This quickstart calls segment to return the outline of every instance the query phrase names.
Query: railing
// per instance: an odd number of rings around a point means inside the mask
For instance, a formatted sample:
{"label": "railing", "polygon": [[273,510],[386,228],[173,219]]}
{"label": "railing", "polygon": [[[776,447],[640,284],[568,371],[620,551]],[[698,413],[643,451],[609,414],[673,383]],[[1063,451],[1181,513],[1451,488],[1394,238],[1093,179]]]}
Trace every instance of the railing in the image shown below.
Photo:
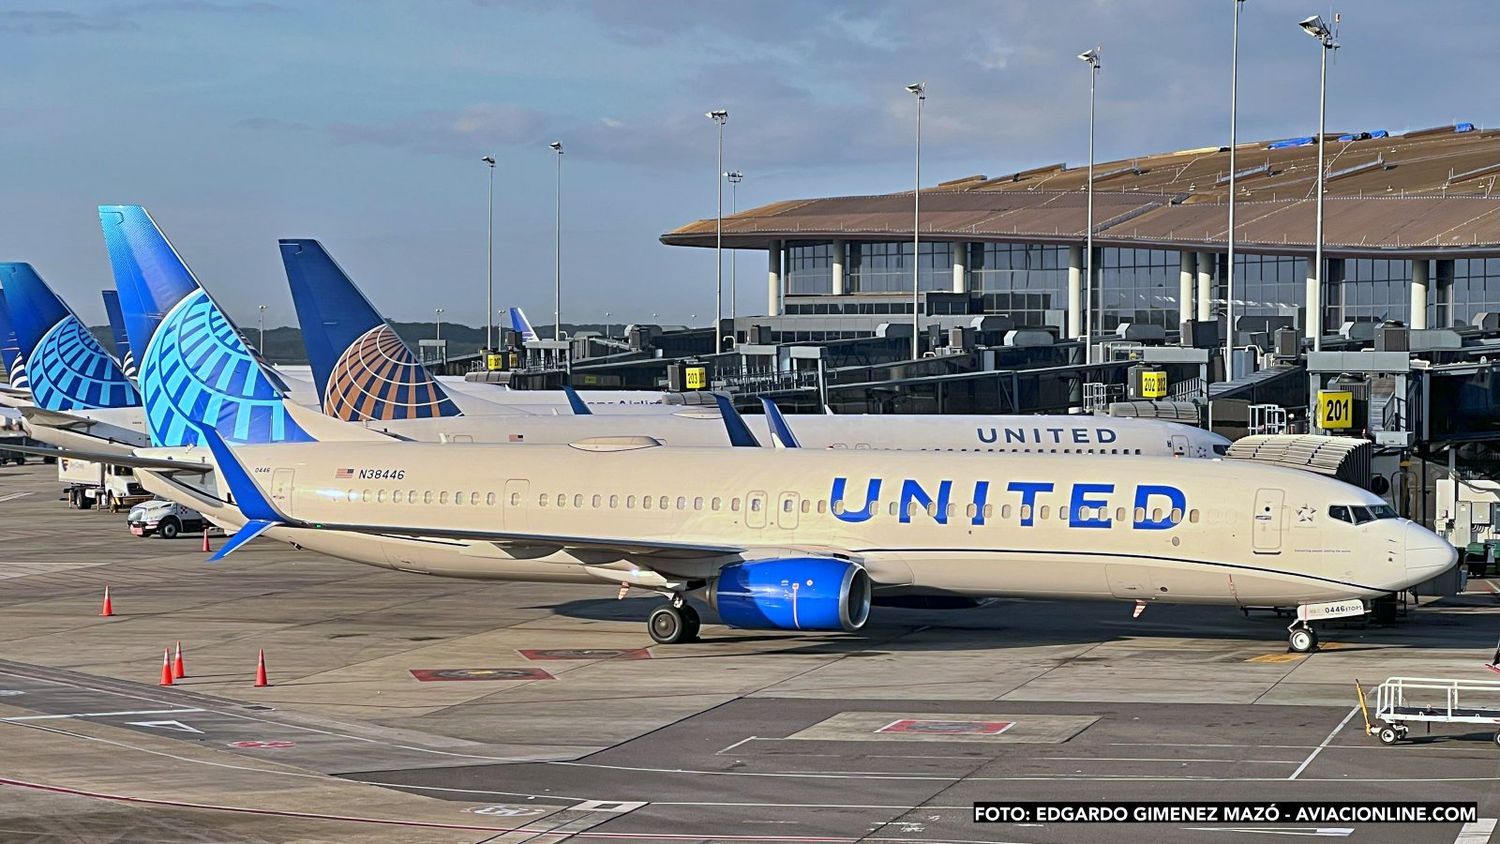
{"label": "railing", "polygon": [[[1500,681],[1472,681],[1434,678],[1394,677],[1386,680],[1376,689],[1376,715],[1383,720],[1393,721],[1408,720],[1440,720],[1491,723],[1500,708]],[[1430,692],[1442,692],[1442,705],[1407,701],[1407,691]],[[1461,693],[1467,693],[1471,699],[1466,706],[1459,701]],[[1476,703],[1473,699],[1476,695],[1483,699]],[[1414,713],[1412,709],[1423,710]]]}
{"label": "railing", "polygon": [[724,385],[739,394],[748,395],[795,390],[818,389],[818,372],[810,370],[801,370],[792,372],[740,373],[719,373]]}
{"label": "railing", "polygon": [[1248,433],[1252,435],[1277,435],[1285,433],[1287,429],[1288,415],[1285,409],[1278,405],[1272,404],[1256,404],[1248,406],[1249,420]]}

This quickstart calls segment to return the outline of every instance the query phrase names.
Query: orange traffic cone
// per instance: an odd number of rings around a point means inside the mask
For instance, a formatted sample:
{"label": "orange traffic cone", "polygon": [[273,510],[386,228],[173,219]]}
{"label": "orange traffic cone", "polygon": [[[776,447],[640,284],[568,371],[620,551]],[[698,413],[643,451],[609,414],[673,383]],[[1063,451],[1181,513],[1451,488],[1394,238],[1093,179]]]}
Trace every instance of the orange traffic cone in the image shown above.
{"label": "orange traffic cone", "polygon": [[208,529],[206,525],[203,530],[201,551],[207,553],[212,551],[209,541]]}
{"label": "orange traffic cone", "polygon": [[173,664],[173,679],[181,679],[185,677],[185,665],[183,653],[180,640],[176,644],[175,658]]}
{"label": "orange traffic cone", "polygon": [[173,676],[170,661],[170,650],[164,647],[161,675],[159,685],[164,686],[173,686]]}
{"label": "orange traffic cone", "polygon": [[109,617],[113,615],[112,605],[109,588],[106,584],[103,602],[100,614],[101,617]]}
{"label": "orange traffic cone", "polygon": [[264,651],[262,648],[259,652],[256,672],[255,687],[264,687],[269,686],[265,664]]}

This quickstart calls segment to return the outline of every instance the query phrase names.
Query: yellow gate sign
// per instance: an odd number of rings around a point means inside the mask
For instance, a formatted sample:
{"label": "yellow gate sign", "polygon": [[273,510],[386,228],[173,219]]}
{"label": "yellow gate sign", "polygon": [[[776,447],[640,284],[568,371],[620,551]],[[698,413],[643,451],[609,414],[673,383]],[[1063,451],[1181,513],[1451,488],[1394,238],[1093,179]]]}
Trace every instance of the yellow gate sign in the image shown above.
{"label": "yellow gate sign", "polygon": [[504,357],[499,354],[491,353],[486,356],[486,368],[491,371],[496,371],[505,369]]}
{"label": "yellow gate sign", "polygon": [[1317,427],[1327,430],[1348,429],[1353,428],[1354,403],[1352,391],[1320,390],[1318,394],[1317,411]]}
{"label": "yellow gate sign", "polygon": [[689,390],[700,390],[708,387],[708,381],[706,371],[706,367],[698,366],[685,368],[684,382],[685,388]]}
{"label": "yellow gate sign", "polygon": [[1141,373],[1141,397],[1150,399],[1162,398],[1167,395],[1168,380],[1166,371],[1146,371]]}

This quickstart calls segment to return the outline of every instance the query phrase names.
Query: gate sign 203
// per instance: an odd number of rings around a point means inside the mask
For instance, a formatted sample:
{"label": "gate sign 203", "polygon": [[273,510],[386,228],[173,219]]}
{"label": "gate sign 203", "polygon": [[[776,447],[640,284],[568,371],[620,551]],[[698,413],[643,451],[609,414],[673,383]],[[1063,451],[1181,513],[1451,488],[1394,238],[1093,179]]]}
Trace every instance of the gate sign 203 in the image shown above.
{"label": "gate sign 203", "polygon": [[1353,427],[1354,404],[1352,391],[1320,390],[1318,394],[1317,413],[1318,427],[1326,430],[1339,429],[1349,429]]}

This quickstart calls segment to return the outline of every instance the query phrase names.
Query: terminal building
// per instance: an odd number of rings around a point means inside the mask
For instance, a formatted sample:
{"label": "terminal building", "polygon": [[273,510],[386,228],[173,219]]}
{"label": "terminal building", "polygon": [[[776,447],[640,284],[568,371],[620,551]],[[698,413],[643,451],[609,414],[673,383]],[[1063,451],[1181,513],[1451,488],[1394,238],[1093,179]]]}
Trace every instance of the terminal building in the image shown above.
{"label": "terminal building", "polygon": [[[1315,236],[1316,138],[1242,144],[1236,151],[1234,314],[1237,346],[1252,334],[1293,326],[1304,337],[1338,334],[1346,324],[1394,321],[1418,329],[1471,323],[1479,314],[1500,314],[1500,132],[1462,123],[1398,134],[1376,129],[1327,136],[1324,271],[1321,284],[1309,283]],[[732,331],[741,343],[757,325],[761,341],[798,342],[864,337],[912,324],[914,261],[920,324],[967,325],[977,316],[1004,316],[1017,327],[1048,329],[1060,339],[1082,339],[1088,168],[1055,164],[997,176],[973,175],[922,189],[915,256],[912,193],[784,200],[723,217],[724,248],[764,251],[769,257],[765,315],[738,319]],[[1153,326],[1176,338],[1185,321],[1220,322],[1215,333],[1222,338],[1227,255],[1229,148],[1209,146],[1094,165],[1093,339],[1115,337],[1121,325]],[[662,235],[663,243],[712,249],[716,241],[716,220],[706,218]]]}

